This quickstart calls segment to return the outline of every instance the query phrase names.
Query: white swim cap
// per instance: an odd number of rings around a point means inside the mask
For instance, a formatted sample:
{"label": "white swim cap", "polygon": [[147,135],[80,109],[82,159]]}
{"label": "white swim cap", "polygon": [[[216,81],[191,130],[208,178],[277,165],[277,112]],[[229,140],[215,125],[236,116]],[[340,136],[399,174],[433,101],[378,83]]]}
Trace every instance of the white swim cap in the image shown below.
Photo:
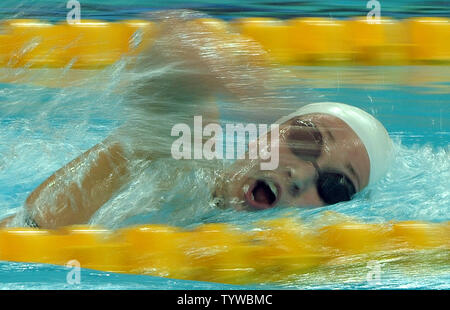
{"label": "white swim cap", "polygon": [[292,118],[307,114],[318,113],[332,115],[344,121],[357,135],[363,143],[369,156],[370,164],[369,185],[381,179],[387,171],[393,159],[393,144],[386,130],[382,124],[370,114],[356,107],[340,103],[330,102],[320,102],[306,105],[293,113],[282,118],[275,123],[281,124]]}

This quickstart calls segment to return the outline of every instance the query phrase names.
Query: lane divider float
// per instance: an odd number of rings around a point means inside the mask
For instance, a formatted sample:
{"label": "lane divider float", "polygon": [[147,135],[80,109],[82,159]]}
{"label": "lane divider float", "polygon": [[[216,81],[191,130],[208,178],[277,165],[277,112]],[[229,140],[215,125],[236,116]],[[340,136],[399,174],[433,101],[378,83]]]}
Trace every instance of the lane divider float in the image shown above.
{"label": "lane divider float", "polygon": [[[296,18],[288,20],[280,20],[272,18],[242,18],[226,22],[219,19],[208,18],[197,21],[210,25],[217,32],[232,29],[247,37],[257,41],[267,50],[274,61],[284,64],[352,64],[375,65],[450,64],[450,19],[441,17],[419,17],[401,20],[382,18],[375,24],[364,17],[343,20],[317,17],[315,18]],[[0,66],[14,68],[55,68],[96,69],[115,64],[123,55],[137,54],[150,44],[156,35],[157,24],[144,20],[126,20],[118,22],[108,22],[97,20],[82,20],[79,24],[55,23],[29,19],[16,19],[0,21]]]}
{"label": "lane divider float", "polygon": [[112,272],[150,275],[182,279],[209,281],[228,283],[254,283],[282,281],[294,275],[303,274],[321,266],[342,265],[348,257],[367,257],[375,253],[390,253],[397,256],[406,255],[420,251],[439,251],[448,256],[450,252],[450,222],[442,223],[431,223],[414,221],[396,222],[380,224],[369,224],[346,221],[317,228],[313,228],[292,219],[282,218],[259,223],[251,229],[241,229],[229,224],[203,224],[194,229],[189,230],[163,225],[148,225],[125,228],[113,231],[99,227],[83,226],[74,226],[53,230],[26,228],[5,228],[0,230],[0,260],[9,261],[64,265],[69,261],[76,259],[83,268]]}

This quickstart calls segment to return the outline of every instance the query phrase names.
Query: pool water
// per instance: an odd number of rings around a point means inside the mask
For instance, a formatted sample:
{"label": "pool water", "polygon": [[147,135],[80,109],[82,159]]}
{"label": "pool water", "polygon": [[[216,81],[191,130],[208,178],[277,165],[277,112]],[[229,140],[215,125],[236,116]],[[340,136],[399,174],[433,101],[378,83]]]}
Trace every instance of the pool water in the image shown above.
{"label": "pool water", "polygon": [[[283,90],[286,96],[295,98],[301,103],[324,101],[337,101],[357,106],[371,113],[385,125],[395,143],[396,159],[386,178],[358,195],[351,201],[318,209],[276,208],[256,213],[216,210],[196,206],[197,197],[207,194],[199,189],[186,193],[186,188],[196,182],[203,172],[194,168],[186,175],[173,181],[178,187],[166,194],[170,198],[162,210],[151,209],[151,202],[141,203],[153,193],[147,189],[155,178],[164,177],[178,166],[161,162],[156,174],[144,173],[123,201],[115,200],[107,205],[104,214],[98,214],[93,223],[105,225],[111,228],[140,223],[162,223],[187,227],[208,222],[226,222],[242,226],[249,225],[259,220],[289,216],[305,222],[319,221],[328,211],[338,212],[365,222],[385,222],[393,220],[420,220],[434,222],[450,221],[450,66],[432,66],[342,67],[306,66],[286,68],[290,71],[290,80]],[[43,86],[44,77],[53,76],[66,81],[83,72],[34,70],[29,83],[0,83],[0,219],[19,211],[29,193],[56,170],[102,140],[123,122],[122,112],[123,100],[116,90],[120,65],[91,73],[71,88],[54,88]],[[450,289],[450,265],[447,253],[417,253],[414,259],[394,264],[391,257],[381,256],[371,258],[381,262],[381,278],[379,283],[367,282],[366,275],[368,271],[367,260],[354,261],[352,265],[337,269],[323,268],[298,276],[282,283],[261,283],[239,286],[214,283],[168,279],[148,276],[120,274],[82,269],[80,284],[69,284],[66,279],[69,269],[61,266],[7,262],[0,262],[0,289],[275,289],[279,288],[310,289],[400,289]],[[284,18],[298,16],[321,16],[342,17],[366,15],[365,5],[352,1],[317,1],[310,5],[300,5],[296,2],[246,1],[230,0],[220,6],[212,0],[191,2],[191,7],[224,19],[246,16],[268,16]],[[117,0],[104,2],[82,1],[82,18],[113,20],[136,18],[147,10],[184,7],[184,1],[127,1]],[[0,18],[35,18],[53,21],[64,20],[67,12],[64,1],[6,1],[0,3]],[[394,3],[383,3],[382,11],[384,16],[402,17],[417,16],[449,16],[448,6],[438,1],[422,1],[405,0]],[[285,111],[276,106],[264,115],[241,113],[224,102],[219,102],[222,121],[271,123]],[[115,221],[121,214],[117,209],[125,204],[132,209],[134,215]],[[17,73],[0,69],[0,80]],[[295,100],[286,106],[292,111],[296,109]]]}
{"label": "pool water", "polygon": [[[209,0],[197,0],[193,1],[177,0],[111,0],[107,1],[91,0],[80,1],[82,9],[82,18],[87,19],[117,20],[126,19],[134,19],[144,12],[151,10],[178,9],[190,9],[200,11],[212,16],[228,20],[238,17],[265,17],[288,18],[303,16],[307,17],[312,16],[332,17],[336,18],[358,16],[365,16],[369,10],[365,7],[368,1],[343,0],[339,1],[327,0],[304,1],[288,0],[283,1],[261,0],[229,0],[225,1]],[[30,0],[3,0],[0,4],[0,18],[40,18],[53,21],[64,20],[68,11],[66,7],[67,1],[51,0],[42,0],[38,1]],[[399,18],[405,18],[415,16],[450,16],[450,9],[447,3],[443,1],[398,0],[394,2],[386,1],[381,2],[381,15]]]}
{"label": "pool water", "polygon": [[[450,68],[444,66],[424,67],[291,67],[291,83],[285,90],[286,94],[305,96],[304,89],[312,89],[311,100],[346,102],[365,109],[377,117],[387,128],[395,143],[396,155],[395,163],[385,179],[361,193],[352,201],[317,209],[274,209],[256,213],[210,210],[187,216],[193,206],[184,206],[188,212],[171,215],[169,211],[140,214],[116,226],[140,223],[168,223],[172,225],[187,226],[208,222],[227,222],[244,226],[261,219],[269,219],[287,215],[306,221],[313,221],[329,210],[354,217],[363,222],[384,222],[392,220],[418,220],[441,222],[450,220],[450,162],[449,143],[450,129]],[[0,137],[0,219],[18,210],[29,193],[54,171],[107,136],[122,121],[117,116],[121,101],[111,88],[100,93],[94,88],[75,87],[63,89],[53,89],[34,85],[0,84]],[[450,270],[447,256],[436,255],[431,261],[425,256],[418,260],[413,270],[399,271],[398,267],[389,267],[389,259],[385,259],[381,284],[368,284],[364,276],[368,267],[362,264],[341,271],[337,281],[329,276],[337,270],[325,270],[300,276],[285,283],[238,286],[192,281],[185,281],[145,276],[116,274],[82,269],[81,283],[74,286],[66,283],[67,267],[5,262],[0,263],[0,289],[69,289],[73,288],[88,289],[168,289],[290,288],[450,288]],[[180,194],[171,201],[177,202],[195,199],[186,194]],[[223,118],[232,119],[234,113],[223,108]],[[298,98],[303,101],[310,99]]]}

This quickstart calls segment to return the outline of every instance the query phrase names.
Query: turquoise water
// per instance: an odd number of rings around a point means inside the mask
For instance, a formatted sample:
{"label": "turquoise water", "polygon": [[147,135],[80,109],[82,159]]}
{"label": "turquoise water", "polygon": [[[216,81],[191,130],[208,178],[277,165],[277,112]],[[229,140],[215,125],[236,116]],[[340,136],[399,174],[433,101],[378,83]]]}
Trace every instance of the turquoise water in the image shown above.
{"label": "turquoise water", "polygon": [[[198,0],[194,1],[180,0],[131,0],[127,1],[119,0],[100,1],[96,0],[81,0],[82,18],[95,18],[107,20],[117,20],[137,17],[144,12],[151,10],[176,9],[184,8],[198,10],[213,16],[228,19],[239,17],[263,16],[283,18],[288,18],[302,16],[320,16],[340,18],[354,16],[365,16],[368,11],[365,4],[369,1],[351,0],[343,0],[339,1],[325,0],[303,1],[245,0],[229,0],[225,1],[211,0]],[[0,18],[37,18],[47,19],[52,21],[65,20],[67,12],[66,5],[67,1],[49,0],[36,1],[32,0],[5,0],[0,3]],[[403,18],[415,16],[450,16],[450,9],[447,1],[440,1],[397,0],[398,1],[379,1],[381,5],[381,15],[399,18]]]}
{"label": "turquoise water", "polygon": [[[311,98],[344,102],[358,106],[374,114],[384,123],[394,140],[397,154],[395,164],[385,179],[369,190],[363,191],[355,200],[319,209],[274,209],[256,213],[249,213],[233,211],[212,211],[192,213],[192,207],[188,202],[196,200],[187,193],[174,194],[173,202],[185,202],[186,211],[173,216],[171,206],[167,206],[167,211],[141,214],[128,223],[155,223],[162,222],[174,225],[187,226],[207,222],[228,222],[244,226],[260,219],[270,219],[288,214],[306,221],[312,221],[326,210],[331,210],[356,217],[362,221],[371,222],[383,222],[391,220],[423,220],[437,222],[448,221],[450,212],[450,160],[449,147],[450,125],[450,101],[449,66],[431,67],[305,67],[291,68],[295,75],[285,91],[291,95],[306,87],[312,89]],[[0,218],[16,212],[30,191],[57,169],[108,135],[110,131],[121,123],[116,114],[120,107],[120,99],[111,92],[80,89],[61,90],[32,86],[0,84],[0,112],[1,116],[0,135]],[[189,289],[271,288],[450,288],[450,272],[448,264],[444,264],[438,275],[415,272],[408,276],[384,270],[382,284],[369,286],[364,280],[354,278],[338,284],[323,279],[317,283],[302,281],[302,277],[288,284],[273,284],[246,286],[229,286],[221,284],[163,279],[154,277],[115,274],[82,269],[82,282],[75,287],[67,284],[65,279],[67,272],[66,267],[2,262],[0,266],[0,288],[8,289],[19,288],[30,289],[37,288],[52,289],[89,288],[132,289]],[[223,106],[223,117],[233,118],[233,111],[227,111]],[[421,77],[417,81],[412,76]]]}
{"label": "turquoise water", "polygon": [[[450,220],[450,66],[390,67],[313,67],[290,67],[292,77],[284,89],[285,95],[297,98],[299,102],[335,101],[348,103],[362,108],[376,116],[386,127],[395,142],[396,160],[386,178],[351,201],[319,209],[286,209],[278,208],[256,213],[202,209],[195,207],[198,191],[187,192],[182,188],[198,179],[199,172],[194,169],[178,185],[179,192],[173,190],[164,210],[147,210],[123,222],[109,223],[112,228],[123,225],[141,223],[166,223],[185,227],[207,222],[226,222],[245,226],[261,219],[269,219],[287,215],[307,221],[313,221],[329,209],[368,222],[384,222],[392,220],[421,220],[439,222]],[[110,68],[98,74],[111,79],[101,84],[93,78],[79,86],[67,89],[55,89],[34,85],[0,84],[0,218],[13,214],[19,209],[30,192],[56,170],[103,139],[123,122],[121,115],[121,96],[115,92],[117,68]],[[428,266],[419,264],[407,274],[400,274],[385,261],[381,284],[371,285],[364,281],[364,277],[344,276],[337,282],[325,277],[314,280],[314,274],[306,274],[284,284],[262,284],[247,286],[238,286],[192,281],[184,281],[146,276],[115,274],[82,269],[81,284],[73,286],[66,283],[67,268],[59,266],[0,262],[0,289],[213,289],[258,288],[309,288],[320,289],[413,288],[450,289],[450,264],[442,264],[438,273],[426,272]],[[366,13],[364,1],[326,1],[302,2],[228,1],[226,5],[210,1],[190,2],[188,6],[182,1],[135,1],[108,1],[106,5],[99,1],[81,1],[83,18],[96,18],[112,20],[136,17],[149,9],[188,7],[195,8],[219,17],[230,18],[245,16],[272,16],[285,18],[295,16],[356,16]],[[63,20],[67,11],[64,1],[3,1],[0,5],[0,18],[36,18],[54,20]],[[438,1],[399,1],[394,4],[382,2],[382,14],[397,17],[420,16],[449,16],[448,4]],[[220,102],[222,121],[240,121],[269,122],[277,119],[278,107],[268,107],[263,119],[255,119]],[[60,79],[65,79],[70,72],[64,72]],[[131,190],[128,203],[134,200]],[[295,103],[290,108],[295,109]]]}

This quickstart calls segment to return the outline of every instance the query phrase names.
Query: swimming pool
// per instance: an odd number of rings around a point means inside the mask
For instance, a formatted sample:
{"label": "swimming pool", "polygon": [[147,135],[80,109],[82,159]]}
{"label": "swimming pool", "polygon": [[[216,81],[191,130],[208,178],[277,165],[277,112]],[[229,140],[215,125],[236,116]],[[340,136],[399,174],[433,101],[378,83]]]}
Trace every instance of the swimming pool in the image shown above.
{"label": "swimming pool", "polygon": [[[321,218],[328,210],[355,217],[364,222],[384,222],[392,220],[420,220],[434,222],[444,222],[450,220],[450,156],[449,152],[450,124],[450,66],[396,66],[346,67],[305,66],[301,67],[289,67],[291,78],[284,90],[286,94],[303,102],[332,101],[348,103],[364,109],[377,117],[387,128],[394,140],[397,156],[392,169],[384,180],[352,201],[319,209],[273,209],[257,213],[244,213],[230,210],[221,211],[195,207],[196,196],[206,194],[199,188],[188,193],[178,194],[176,190],[169,192],[171,202],[162,210],[146,209],[138,199],[143,200],[151,193],[135,196],[145,188],[136,186],[122,202],[138,206],[143,211],[124,221],[113,222],[115,205],[111,203],[109,216],[98,216],[94,222],[114,228],[137,223],[165,223],[185,227],[208,222],[226,222],[244,226],[259,220],[288,216],[311,222]],[[0,84],[0,219],[17,211],[29,193],[54,171],[103,139],[124,121],[120,116],[122,98],[115,92],[120,66],[114,66],[87,78],[74,87],[61,89],[40,86],[36,84]],[[49,265],[0,262],[0,289],[213,289],[270,288],[342,289],[389,288],[450,289],[450,267],[447,253],[435,255],[419,256],[411,262],[393,262],[390,257],[378,257],[381,264],[381,283],[373,284],[366,282],[367,265],[360,262],[343,269],[320,269],[282,283],[239,286],[193,281],[185,281],[146,276],[118,274],[82,269],[80,284],[71,285],[66,282],[67,268]],[[222,121],[250,121],[247,116],[232,109],[225,103],[220,103]],[[178,188],[195,183],[200,172],[192,170]],[[52,72],[36,70],[32,73],[34,82]],[[58,71],[58,79],[70,79],[74,72]],[[141,185],[163,175],[150,176],[143,173]],[[94,16],[99,10],[97,6],[88,12]],[[13,75],[14,71],[2,71],[3,76]],[[29,18],[30,10],[22,9],[23,15]],[[258,119],[252,121],[273,121],[273,115],[264,120]],[[130,17],[121,11],[119,18]]]}
{"label": "swimming pool", "polygon": [[[299,67],[291,68],[295,75],[291,85],[301,85],[315,89],[314,96],[328,100],[350,103],[370,111],[383,122],[394,139],[397,153],[395,164],[387,178],[369,191],[364,192],[352,201],[319,209],[301,210],[272,209],[259,213],[244,214],[236,211],[208,211],[186,216],[193,211],[186,205],[186,212],[168,211],[142,214],[123,225],[148,222],[187,226],[207,222],[226,222],[243,225],[262,219],[276,218],[287,214],[310,222],[329,210],[356,217],[364,222],[384,222],[392,220],[421,220],[435,222],[448,221],[450,212],[449,159],[450,111],[448,107],[450,84],[448,80],[449,68],[443,66],[417,67]],[[11,214],[21,205],[29,192],[55,170],[84,150],[97,143],[120,123],[113,112],[120,108],[120,101],[114,93],[87,91],[83,88],[66,90],[20,85],[2,84],[0,94],[2,121],[0,129],[1,133],[0,217]],[[125,275],[88,270],[83,270],[81,283],[77,288],[157,289],[165,287],[184,289],[237,288],[221,284],[173,280],[145,276]],[[66,271],[65,267],[2,262],[0,271],[1,288],[38,288],[73,288],[65,282]],[[382,276],[383,282],[375,288],[449,288],[449,265],[445,263],[432,272],[399,273],[395,268],[390,270],[388,258]],[[325,273],[314,273],[284,284],[264,284],[264,288],[292,287],[299,288],[364,288],[371,287],[357,271],[351,269],[341,274],[339,283],[327,277]],[[100,109],[95,102],[107,102],[111,109]],[[187,201],[194,198],[183,196],[173,199]],[[285,89],[291,94],[297,92],[297,87]],[[422,269],[429,269],[424,259]],[[224,116],[233,117],[230,112]]]}

